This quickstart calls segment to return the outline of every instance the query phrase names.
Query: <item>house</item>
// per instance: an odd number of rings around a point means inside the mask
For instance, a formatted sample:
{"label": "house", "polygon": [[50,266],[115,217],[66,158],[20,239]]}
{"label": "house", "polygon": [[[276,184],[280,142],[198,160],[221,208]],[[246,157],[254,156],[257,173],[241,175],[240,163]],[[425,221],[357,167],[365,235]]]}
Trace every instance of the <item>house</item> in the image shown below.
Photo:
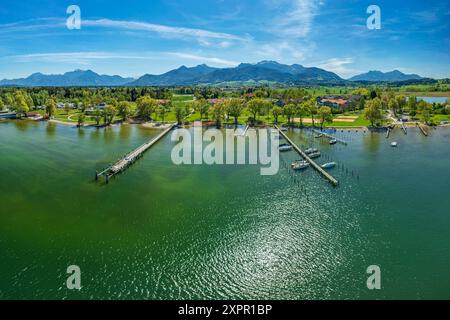
{"label": "house", "polygon": [[361,95],[340,96],[342,95],[327,95],[325,96],[319,96],[316,100],[319,106],[327,106],[336,109],[345,109],[349,108],[358,104],[361,99]]}

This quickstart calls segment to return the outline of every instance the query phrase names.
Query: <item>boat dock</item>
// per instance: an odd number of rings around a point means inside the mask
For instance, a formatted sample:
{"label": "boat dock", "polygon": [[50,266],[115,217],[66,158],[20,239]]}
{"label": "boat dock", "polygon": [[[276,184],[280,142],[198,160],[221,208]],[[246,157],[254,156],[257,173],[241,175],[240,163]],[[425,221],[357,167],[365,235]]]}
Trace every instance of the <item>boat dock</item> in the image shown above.
{"label": "boat dock", "polygon": [[347,142],[343,140],[330,135],[326,133],[316,129],[312,129],[314,133],[321,134],[324,136],[328,137],[328,138],[333,140],[333,139],[342,144],[346,145],[348,144]]}
{"label": "boat dock", "polygon": [[407,135],[407,129],[404,123],[402,121],[401,123],[401,127],[405,135]]}
{"label": "boat dock", "polygon": [[161,139],[178,124],[175,123],[171,125],[156,137],[148,142],[145,143],[123,157],[113,164],[107,168],[100,172],[96,171],[95,180],[98,180],[102,175],[108,184],[110,178],[124,171],[145,153],[149,149]]}
{"label": "boat dock", "polygon": [[422,125],[418,124],[418,126],[420,129],[420,130],[424,136],[428,136],[428,133]]}
{"label": "boat dock", "polygon": [[306,161],[317,171],[325,178],[334,186],[338,186],[338,181],[315,162],[304,152],[290,139],[283,133],[277,125],[274,126],[287,142],[299,153],[302,157]]}

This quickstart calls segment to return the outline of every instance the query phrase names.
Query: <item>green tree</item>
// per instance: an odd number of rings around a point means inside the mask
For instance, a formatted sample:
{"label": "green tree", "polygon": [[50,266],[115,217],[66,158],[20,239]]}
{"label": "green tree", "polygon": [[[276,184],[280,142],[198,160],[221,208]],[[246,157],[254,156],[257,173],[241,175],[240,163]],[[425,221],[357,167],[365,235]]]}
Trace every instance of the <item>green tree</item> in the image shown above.
{"label": "green tree", "polygon": [[393,112],[396,117],[397,115],[397,113],[399,109],[398,101],[396,100],[397,99],[391,98],[388,103],[388,108]]}
{"label": "green tree", "polygon": [[215,104],[211,107],[211,108],[210,112],[213,119],[216,123],[216,127],[220,129],[221,123],[225,113],[226,103],[222,102],[220,102]]}
{"label": "green tree", "polygon": [[96,124],[97,127],[98,125],[99,127],[100,123],[102,116],[102,112],[101,110],[97,108],[94,112],[93,115],[94,120]]}
{"label": "green tree", "polygon": [[417,98],[414,96],[410,96],[408,100],[408,106],[409,112],[412,117],[415,117],[417,114]]}
{"label": "green tree", "polygon": [[422,100],[418,102],[417,106],[421,116],[422,121],[428,125],[432,116],[432,105]]}
{"label": "green tree", "polygon": [[29,112],[29,107],[23,94],[23,92],[19,91],[15,91],[13,100],[14,99],[12,107],[16,112],[19,118],[25,115]]}
{"label": "green tree", "polygon": [[64,105],[64,110],[68,116],[70,110],[70,106],[69,103],[66,102]]}
{"label": "green tree", "polygon": [[85,121],[85,117],[84,113],[80,113],[78,116],[77,122],[78,126],[78,127],[82,127],[84,125]]}
{"label": "green tree", "polygon": [[296,109],[296,113],[300,120],[299,127],[303,127],[303,120],[305,116],[306,116],[308,112],[308,108],[307,103],[304,102],[298,105],[297,105]]}
{"label": "green tree", "polygon": [[126,121],[129,116],[133,113],[133,108],[131,103],[127,101],[120,101],[118,104],[117,110],[117,114],[121,117],[123,121]]}
{"label": "green tree", "polygon": [[288,123],[289,125],[291,122],[291,120],[295,114],[296,110],[296,105],[292,103],[289,103],[283,107],[283,112],[286,117],[287,117]]}
{"label": "green tree", "polygon": [[142,96],[136,100],[137,108],[137,116],[146,120],[152,119],[151,118],[151,116],[155,111],[159,104],[155,99],[153,99],[149,96]]}
{"label": "green tree", "polygon": [[310,100],[310,102],[306,105],[308,105],[308,109],[311,116],[312,122],[312,126],[315,127],[315,115],[317,115],[318,111],[318,107],[316,106],[316,102],[312,100]]}
{"label": "green tree", "polygon": [[0,110],[3,110],[4,109],[4,105],[3,98],[2,100],[0,96]]}
{"label": "green tree", "polygon": [[180,105],[176,105],[174,108],[175,115],[177,120],[177,122],[179,125],[183,124],[183,120],[186,115],[186,111],[184,107]]}
{"label": "green tree", "polygon": [[105,108],[103,115],[104,115],[104,124],[108,126],[109,125],[111,125],[114,118],[117,113],[117,109],[113,106],[115,105],[107,105]]}
{"label": "green tree", "polygon": [[283,109],[282,108],[278,106],[274,106],[272,109],[272,114],[274,118],[274,123],[277,124],[278,122],[279,117],[282,115],[283,111]]}
{"label": "green tree", "polygon": [[239,99],[230,99],[226,104],[226,112],[229,116],[234,117],[234,123],[237,124],[238,124],[238,119],[242,112],[244,108],[243,102]]}
{"label": "green tree", "polygon": [[194,110],[200,114],[200,120],[201,120],[206,116],[207,119],[208,115],[208,111],[210,107],[210,104],[204,99],[199,99],[201,100],[196,100],[193,104],[193,106]]}
{"label": "green tree", "polygon": [[256,98],[251,100],[247,103],[247,108],[250,113],[252,114],[252,116],[254,123],[257,119],[257,117],[262,111],[262,110],[265,106],[266,101],[260,98]]}
{"label": "green tree", "polygon": [[333,117],[331,108],[326,106],[322,106],[318,111],[318,115],[320,120],[320,127],[323,128],[324,123],[330,123],[333,121]]}
{"label": "green tree", "polygon": [[360,110],[364,110],[365,109],[366,99],[363,95],[359,101],[358,109]]}
{"label": "green tree", "polygon": [[49,98],[46,102],[46,113],[50,119],[51,118],[52,118],[54,113],[56,112],[56,103],[54,99],[53,98]]}
{"label": "green tree", "polygon": [[156,111],[157,113],[160,117],[162,121],[163,122],[164,122],[166,114],[167,114],[168,110],[168,108],[164,105],[160,105],[157,109]]}
{"label": "green tree", "polygon": [[406,97],[403,95],[399,95],[395,97],[395,99],[397,103],[399,112],[402,114],[404,109],[406,105]]}
{"label": "green tree", "polygon": [[370,121],[372,126],[382,120],[383,118],[382,110],[381,105],[381,100],[378,98],[374,98],[376,99],[370,100],[368,101],[364,110],[364,115],[366,119]]}

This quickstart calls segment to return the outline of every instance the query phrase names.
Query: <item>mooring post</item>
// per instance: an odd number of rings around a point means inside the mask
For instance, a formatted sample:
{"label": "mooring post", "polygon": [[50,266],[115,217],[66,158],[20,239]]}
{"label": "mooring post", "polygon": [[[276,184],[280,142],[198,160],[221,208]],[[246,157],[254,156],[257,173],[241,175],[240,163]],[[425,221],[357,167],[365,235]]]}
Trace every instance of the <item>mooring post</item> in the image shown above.
{"label": "mooring post", "polygon": [[98,172],[96,169],[95,175],[95,179],[97,182],[98,178]]}

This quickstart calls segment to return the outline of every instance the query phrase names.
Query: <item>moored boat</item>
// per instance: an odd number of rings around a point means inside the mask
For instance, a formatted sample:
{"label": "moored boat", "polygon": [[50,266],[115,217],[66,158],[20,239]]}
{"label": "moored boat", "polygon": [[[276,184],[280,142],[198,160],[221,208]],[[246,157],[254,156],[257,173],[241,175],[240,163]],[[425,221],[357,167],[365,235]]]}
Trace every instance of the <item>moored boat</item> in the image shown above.
{"label": "moored boat", "polygon": [[307,161],[299,160],[295,160],[291,165],[292,169],[295,170],[301,170],[305,169],[309,167],[309,163]]}
{"label": "moored boat", "polygon": [[398,143],[396,142],[392,142],[391,145],[393,147],[397,147],[398,145]]}
{"label": "moored boat", "polygon": [[309,148],[304,151],[307,155],[315,153],[317,153],[319,150],[315,148]]}
{"label": "moored boat", "polygon": [[332,141],[331,139],[329,143],[331,144],[329,145],[333,145],[337,143],[338,141],[335,139],[332,139]]}
{"label": "moored boat", "polygon": [[280,152],[284,152],[292,150],[292,146],[288,144],[280,144],[279,146],[279,150]]}
{"label": "moored boat", "polygon": [[324,169],[329,169],[334,168],[337,164],[334,162],[328,162],[330,163],[326,163],[321,166]]}
{"label": "moored boat", "polygon": [[308,155],[310,159],[311,158],[312,159],[321,157],[321,153],[320,152],[316,152]]}

